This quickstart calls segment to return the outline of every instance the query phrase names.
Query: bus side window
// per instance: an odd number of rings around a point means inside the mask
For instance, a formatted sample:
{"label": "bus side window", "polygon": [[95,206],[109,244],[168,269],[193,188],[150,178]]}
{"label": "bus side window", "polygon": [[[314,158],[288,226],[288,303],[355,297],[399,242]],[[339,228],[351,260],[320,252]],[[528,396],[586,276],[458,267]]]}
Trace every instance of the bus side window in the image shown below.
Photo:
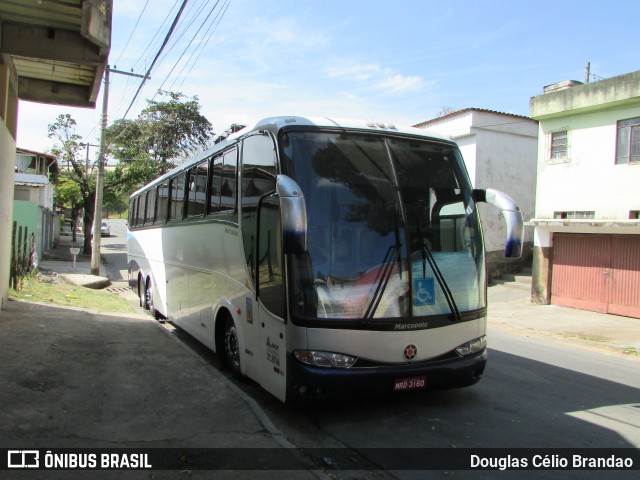
{"label": "bus side window", "polygon": [[202,216],[204,212],[205,206],[206,188],[208,169],[208,162],[205,161],[189,170],[187,180],[188,195],[187,212],[187,216],[190,217]]}
{"label": "bus side window", "polygon": [[155,224],[161,224],[166,222],[168,214],[169,202],[169,182],[166,182],[159,186],[158,185],[157,202],[157,212]]}
{"label": "bus side window", "polygon": [[168,212],[168,220],[172,220],[175,216],[175,202],[173,198],[174,192],[173,194],[175,187],[176,189],[176,179],[172,177],[169,181],[169,192],[168,197],[169,201]]}
{"label": "bus side window", "polygon": [[[275,190],[276,167],[275,147],[269,136],[255,135],[247,138],[243,141],[242,158],[242,198],[240,204],[242,208],[242,230],[244,251],[249,271],[254,283],[256,275],[257,207],[260,200],[266,193]],[[260,239],[262,243],[268,239]]]}
{"label": "bus side window", "polygon": [[140,196],[137,196],[134,201],[133,220],[133,224],[137,227],[139,224],[139,210]]}
{"label": "bus side window", "polygon": [[142,194],[137,198],[136,215],[136,225],[139,226],[143,226],[144,224],[145,208],[145,196],[146,195]]}
{"label": "bus side window", "polygon": [[208,171],[209,165],[208,161],[200,163],[197,167],[196,195],[196,203],[198,212],[197,215],[201,216],[205,214],[206,208],[206,199],[208,179]]}
{"label": "bus side window", "polygon": [[128,221],[128,225],[130,229],[135,226],[134,221],[134,216],[133,214],[135,206],[135,198],[131,198],[129,204]]}
{"label": "bus side window", "polygon": [[172,197],[171,206],[171,219],[175,221],[182,220],[184,211],[185,178],[186,176],[184,172],[172,179],[171,193]]}
{"label": "bus side window", "polygon": [[221,209],[225,210],[234,211],[236,207],[236,195],[237,161],[237,150],[234,148],[224,154],[224,162],[222,170],[221,200],[220,198]]}
{"label": "bus side window", "polygon": [[210,177],[209,212],[211,214],[219,212],[221,209],[220,205],[221,201],[220,199],[222,178],[223,160],[223,156],[221,155],[212,159],[212,165],[210,171]]}
{"label": "bus side window", "polygon": [[145,225],[149,225],[153,223],[155,219],[156,199],[155,192],[157,191],[154,188],[146,192],[146,208]]}

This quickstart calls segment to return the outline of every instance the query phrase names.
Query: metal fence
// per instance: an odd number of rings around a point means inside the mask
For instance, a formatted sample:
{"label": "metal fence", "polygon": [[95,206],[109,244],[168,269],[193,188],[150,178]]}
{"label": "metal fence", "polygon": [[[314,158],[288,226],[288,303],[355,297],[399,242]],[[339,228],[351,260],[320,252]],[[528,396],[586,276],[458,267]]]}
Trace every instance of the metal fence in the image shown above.
{"label": "metal fence", "polygon": [[13,224],[11,245],[12,243],[11,254],[10,279],[9,286],[15,290],[21,290],[24,278],[34,267],[35,253],[35,237],[34,232],[28,233],[28,227],[18,226],[15,220]]}

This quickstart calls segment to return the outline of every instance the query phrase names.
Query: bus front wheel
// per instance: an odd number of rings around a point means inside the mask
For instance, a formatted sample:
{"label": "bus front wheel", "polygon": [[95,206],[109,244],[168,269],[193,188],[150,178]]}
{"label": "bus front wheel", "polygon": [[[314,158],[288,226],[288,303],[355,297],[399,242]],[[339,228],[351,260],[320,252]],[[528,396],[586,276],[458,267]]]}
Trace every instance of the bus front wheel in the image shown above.
{"label": "bus front wheel", "polygon": [[226,365],[234,375],[240,375],[240,356],[237,332],[233,319],[227,316],[224,321],[223,349],[224,353],[224,360]]}

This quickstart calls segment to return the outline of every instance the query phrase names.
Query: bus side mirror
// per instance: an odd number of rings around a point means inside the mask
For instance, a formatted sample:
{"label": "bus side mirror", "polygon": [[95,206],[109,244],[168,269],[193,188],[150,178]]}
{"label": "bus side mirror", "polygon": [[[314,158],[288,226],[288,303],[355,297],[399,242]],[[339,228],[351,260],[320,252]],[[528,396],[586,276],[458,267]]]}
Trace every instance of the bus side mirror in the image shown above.
{"label": "bus side mirror", "polygon": [[307,252],[307,221],[305,200],[299,185],[291,178],[282,174],[276,176],[276,191],[280,200],[283,250],[285,254],[297,254]]}
{"label": "bus side mirror", "polygon": [[505,257],[521,257],[523,248],[523,232],[524,226],[522,214],[517,204],[506,194],[500,191],[492,189],[474,189],[472,195],[475,202],[484,202],[495,206],[500,209],[504,217],[507,229],[506,236]]}

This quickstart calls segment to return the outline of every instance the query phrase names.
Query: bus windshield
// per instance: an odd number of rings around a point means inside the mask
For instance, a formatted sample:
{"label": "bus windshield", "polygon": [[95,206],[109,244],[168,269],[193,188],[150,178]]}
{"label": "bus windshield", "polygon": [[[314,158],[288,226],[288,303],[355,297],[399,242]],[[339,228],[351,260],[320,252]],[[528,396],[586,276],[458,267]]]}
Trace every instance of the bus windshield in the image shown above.
{"label": "bus windshield", "polygon": [[293,131],[282,133],[282,171],[298,183],[305,197],[308,226],[308,248],[306,253],[288,256],[290,310],[295,320],[341,319],[369,321],[403,319],[413,317],[444,316],[453,321],[460,320],[464,314],[484,309],[484,256],[476,209],[471,196],[471,187],[457,147],[428,139],[353,132]]}

